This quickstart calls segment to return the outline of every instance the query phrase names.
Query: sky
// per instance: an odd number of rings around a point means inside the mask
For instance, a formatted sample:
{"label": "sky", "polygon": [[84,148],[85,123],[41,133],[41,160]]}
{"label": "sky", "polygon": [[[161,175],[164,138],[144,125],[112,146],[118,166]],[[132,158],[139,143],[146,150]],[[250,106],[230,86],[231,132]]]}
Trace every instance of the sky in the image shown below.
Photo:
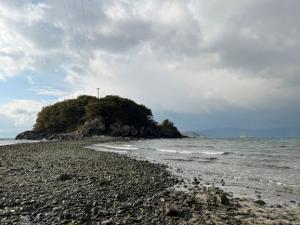
{"label": "sky", "polygon": [[199,130],[220,127],[263,128],[300,126],[300,1],[292,0],[129,0],[0,0],[0,137],[12,136],[21,131],[32,128],[37,114],[42,107],[60,100],[75,97],[82,94],[96,95],[96,88],[100,88],[100,96],[115,95],[130,98],[151,108],[156,120],[160,121],[165,118],[173,120],[181,130]]}

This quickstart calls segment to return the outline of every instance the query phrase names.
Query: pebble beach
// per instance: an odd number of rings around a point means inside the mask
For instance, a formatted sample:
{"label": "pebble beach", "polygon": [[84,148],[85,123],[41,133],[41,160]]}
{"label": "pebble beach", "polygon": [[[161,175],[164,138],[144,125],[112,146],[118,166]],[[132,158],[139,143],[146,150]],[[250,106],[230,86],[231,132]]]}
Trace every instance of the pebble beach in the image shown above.
{"label": "pebble beach", "polygon": [[[220,224],[294,224],[300,224],[300,206],[294,207],[269,207],[264,205],[264,201],[254,201],[247,199],[234,198],[218,188],[207,188],[200,186],[197,182],[188,184],[168,172],[165,165],[151,163],[147,161],[133,159],[127,156],[109,152],[100,152],[89,149],[85,147],[97,143],[117,141],[119,138],[91,138],[77,141],[54,141],[0,146],[0,224],[113,224]],[[177,187],[181,185],[188,186],[188,191],[179,191]]]}

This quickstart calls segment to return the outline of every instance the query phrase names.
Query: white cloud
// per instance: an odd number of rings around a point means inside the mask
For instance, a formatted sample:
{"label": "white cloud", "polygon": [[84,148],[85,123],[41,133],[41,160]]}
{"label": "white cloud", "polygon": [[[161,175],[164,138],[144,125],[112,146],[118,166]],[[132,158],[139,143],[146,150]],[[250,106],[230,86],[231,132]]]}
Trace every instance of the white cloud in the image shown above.
{"label": "white cloud", "polygon": [[[0,6],[0,81],[30,70],[40,74],[47,74],[47,79],[51,79],[49,74],[61,72],[61,80],[71,91],[65,96],[73,96],[79,93],[95,93],[98,86],[102,95],[117,94],[132,98],[149,106],[157,112],[167,111],[180,113],[207,114],[214,112],[228,112],[239,109],[264,113],[269,110],[278,111],[286,109],[300,113],[300,109],[294,106],[299,104],[300,88],[300,67],[298,61],[300,57],[299,1],[263,0],[228,1],[210,0],[166,0],[140,1],[111,0],[79,1],[65,0],[65,8],[61,0],[48,0],[33,5],[31,1],[3,0]],[[60,96],[64,93],[56,90],[36,90],[39,94]],[[38,83],[36,76],[33,82]]]}
{"label": "white cloud", "polygon": [[55,89],[51,87],[41,87],[38,89],[33,89],[34,92],[39,95],[52,96],[57,97],[61,97],[66,95],[66,92],[61,90]]}
{"label": "white cloud", "polygon": [[0,115],[2,115],[9,119],[11,119],[16,127],[23,126],[29,124],[33,124],[36,118],[37,113],[40,111],[43,106],[44,105],[39,102],[30,100],[24,100],[18,99],[10,102],[6,104],[0,106]]}

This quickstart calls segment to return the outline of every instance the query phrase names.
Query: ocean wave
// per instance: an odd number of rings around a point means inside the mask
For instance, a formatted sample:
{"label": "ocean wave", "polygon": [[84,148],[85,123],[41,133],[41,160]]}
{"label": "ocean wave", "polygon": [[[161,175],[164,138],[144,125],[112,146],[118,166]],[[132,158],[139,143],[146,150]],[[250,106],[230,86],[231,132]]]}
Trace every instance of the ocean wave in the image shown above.
{"label": "ocean wave", "polygon": [[198,160],[203,161],[214,161],[219,159],[216,157],[203,157],[205,158],[201,157],[193,156],[194,157],[189,157],[189,159],[193,159],[195,161],[200,161]]}
{"label": "ocean wave", "polygon": [[116,146],[110,145],[95,145],[98,147],[106,148],[110,149],[114,149],[127,150],[137,150],[140,148],[132,147],[129,145]]}
{"label": "ocean wave", "polygon": [[258,164],[254,163],[256,164],[245,164],[245,166],[250,167],[254,167],[259,168],[257,167],[263,168],[278,169],[286,169],[284,170],[294,169],[294,168],[287,166],[283,166],[272,164]]}
{"label": "ocean wave", "polygon": [[173,158],[168,158],[164,160],[174,161],[183,162],[191,162],[195,160],[189,158],[187,159],[176,158],[172,159]]}
{"label": "ocean wave", "polygon": [[182,151],[169,149],[157,149],[157,151],[162,152],[172,153],[183,154],[191,154],[192,152],[191,151],[187,151],[183,150]]}
{"label": "ocean wave", "polygon": [[263,165],[263,167],[271,168],[282,169],[293,169],[291,167],[287,166],[282,166],[271,164],[267,165]]}
{"label": "ocean wave", "polygon": [[286,148],[290,146],[287,145],[281,145],[277,147],[281,148]]}
{"label": "ocean wave", "polygon": [[[270,180],[269,179],[269,183],[271,183],[281,186],[287,186],[288,184],[276,181]],[[292,185],[291,184],[291,186],[292,186]]]}
{"label": "ocean wave", "polygon": [[222,151],[217,152],[207,151],[203,151],[205,152],[200,152],[201,154],[210,155],[226,155],[230,153],[228,152],[220,152]]}
{"label": "ocean wave", "polygon": [[273,162],[274,163],[283,161],[281,160],[283,159],[271,158],[261,158],[256,160],[259,160],[257,161],[266,162]]}
{"label": "ocean wave", "polygon": [[133,145],[128,144],[124,144],[121,146],[127,147],[131,147]]}
{"label": "ocean wave", "polygon": [[127,154],[128,152],[123,150],[119,150],[107,149],[100,148],[96,146],[90,146],[92,147],[88,147],[86,148],[92,149],[98,151],[105,152],[116,153],[123,154]]}

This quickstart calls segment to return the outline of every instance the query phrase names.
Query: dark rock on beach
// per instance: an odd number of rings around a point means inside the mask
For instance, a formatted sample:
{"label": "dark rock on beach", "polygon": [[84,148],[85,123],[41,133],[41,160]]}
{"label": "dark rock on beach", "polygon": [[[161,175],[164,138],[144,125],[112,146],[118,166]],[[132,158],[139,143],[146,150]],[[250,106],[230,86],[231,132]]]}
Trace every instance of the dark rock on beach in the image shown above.
{"label": "dark rock on beach", "polygon": [[34,131],[25,131],[21,133],[16,136],[16,139],[21,140],[21,139],[32,140],[40,140],[44,139],[45,135],[46,134]]}
{"label": "dark rock on beach", "polygon": [[113,153],[102,152],[86,149],[86,146],[104,141],[121,140],[117,138],[92,138],[79,141],[53,141],[28,144],[22,144],[0,147],[0,225],[17,224],[159,224],[165,225],[204,224],[270,224],[299,224],[300,220],[299,208],[290,209],[284,208],[269,208],[265,206],[259,206],[253,201],[231,198],[219,188],[209,188],[191,187],[189,192],[175,190],[174,185],[181,185],[182,181],[169,173],[164,165],[152,164],[146,161],[140,161]]}

